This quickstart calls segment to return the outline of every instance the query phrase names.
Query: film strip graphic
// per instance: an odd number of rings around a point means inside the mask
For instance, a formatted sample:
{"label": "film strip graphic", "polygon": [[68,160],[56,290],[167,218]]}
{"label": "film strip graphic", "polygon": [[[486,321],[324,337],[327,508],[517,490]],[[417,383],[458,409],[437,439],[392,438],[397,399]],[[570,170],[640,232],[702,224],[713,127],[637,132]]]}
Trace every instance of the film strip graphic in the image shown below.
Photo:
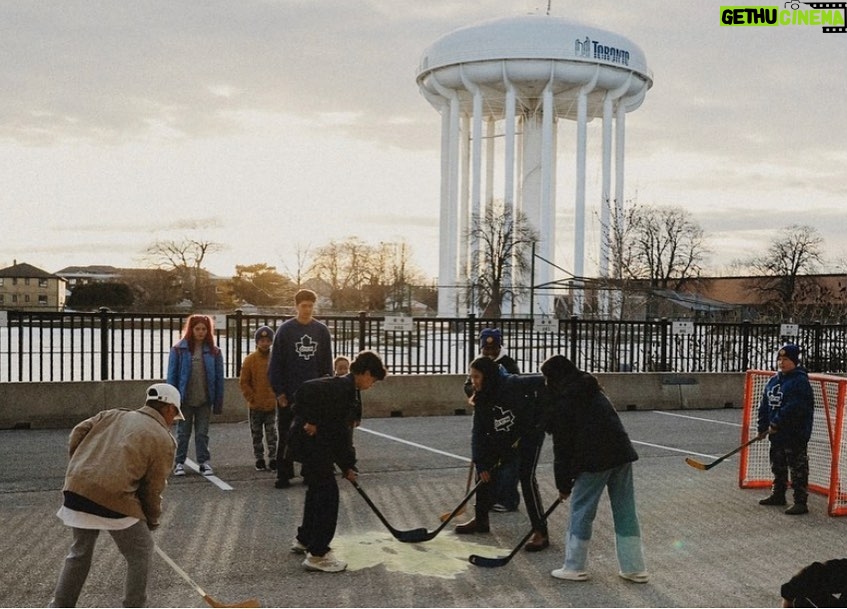
{"label": "film strip graphic", "polygon": [[[844,21],[847,25],[847,2],[803,2],[801,3],[816,9],[829,9],[842,10],[844,13]],[[847,33],[847,26],[822,26],[823,33]],[[788,4],[800,4],[797,2],[785,3]]]}

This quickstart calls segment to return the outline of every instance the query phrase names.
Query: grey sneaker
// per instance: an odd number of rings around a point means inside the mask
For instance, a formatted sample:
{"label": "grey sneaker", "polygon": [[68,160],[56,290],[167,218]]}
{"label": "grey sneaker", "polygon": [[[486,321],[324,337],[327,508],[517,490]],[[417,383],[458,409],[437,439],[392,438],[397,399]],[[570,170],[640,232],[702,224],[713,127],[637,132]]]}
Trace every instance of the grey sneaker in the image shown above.
{"label": "grey sneaker", "polygon": [[619,576],[624,579],[636,583],[646,583],[649,581],[649,577],[648,572],[642,571],[640,572],[636,572],[628,573],[620,572]]}
{"label": "grey sneaker", "polygon": [[331,551],[322,556],[317,556],[307,553],[306,558],[302,563],[305,568],[312,571],[335,572],[344,571],[347,567],[347,563],[336,558]]}
{"label": "grey sneaker", "polygon": [[174,470],[173,474],[176,476],[184,476],[185,474],[184,464],[180,463],[177,463],[174,468]]}
{"label": "grey sneaker", "polygon": [[295,537],[292,543],[291,552],[297,554],[307,554],[307,547],[303,544]]}
{"label": "grey sneaker", "polygon": [[560,568],[552,571],[551,574],[554,578],[571,581],[585,581],[589,579],[588,573],[583,571],[577,571]]}
{"label": "grey sneaker", "polygon": [[209,461],[202,463],[199,467],[199,471],[202,475],[207,476],[213,475],[214,472]]}

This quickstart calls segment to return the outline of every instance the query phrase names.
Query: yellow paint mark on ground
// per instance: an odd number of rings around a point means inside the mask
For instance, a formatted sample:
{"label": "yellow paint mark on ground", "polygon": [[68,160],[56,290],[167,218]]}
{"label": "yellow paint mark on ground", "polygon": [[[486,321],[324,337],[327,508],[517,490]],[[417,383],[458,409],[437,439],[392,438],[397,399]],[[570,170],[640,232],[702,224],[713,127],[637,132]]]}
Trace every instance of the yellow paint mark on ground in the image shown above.
{"label": "yellow paint mark on ground", "polygon": [[431,541],[418,543],[401,543],[387,533],[370,532],[357,535],[337,536],[332,541],[333,553],[348,563],[348,570],[359,570],[383,564],[388,572],[398,572],[450,579],[454,578],[469,568],[477,569],[467,561],[471,554],[494,557],[508,554],[510,550],[472,542],[458,536],[451,532],[441,534]]}

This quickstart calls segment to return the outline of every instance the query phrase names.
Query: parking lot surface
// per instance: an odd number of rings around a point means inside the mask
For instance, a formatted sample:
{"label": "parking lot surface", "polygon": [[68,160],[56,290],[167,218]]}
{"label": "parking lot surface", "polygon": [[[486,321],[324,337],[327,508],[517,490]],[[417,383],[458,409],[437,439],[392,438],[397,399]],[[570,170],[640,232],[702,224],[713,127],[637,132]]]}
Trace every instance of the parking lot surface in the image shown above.
{"label": "parking lot surface", "polygon": [[[486,569],[468,563],[468,555],[506,555],[530,529],[524,512],[491,515],[492,533],[458,537],[448,527],[432,541],[408,545],[395,540],[351,485],[341,480],[341,508],[333,551],[350,564],[347,571],[335,574],[306,572],[289,548],[301,516],[304,488],[298,479],[289,489],[275,489],[273,473],[254,470],[248,423],[212,424],[210,445],[216,477],[209,480],[191,472],[183,478],[172,478],[165,494],[163,524],[154,534],[156,541],[213,599],[226,604],[257,598],[264,607],[743,607],[778,606],[780,585],[808,562],[845,556],[845,519],[827,517],[825,497],[811,496],[810,515],[795,517],[756,504],[764,492],[738,489],[738,462],[735,457],[706,472],[685,465],[686,455],[708,462],[740,444],[740,409],[717,410],[621,412],[621,417],[640,456],[633,469],[650,583],[637,585],[618,578],[609,503],[601,501],[590,549],[588,582],[566,582],[551,578],[550,571],[561,566],[569,505],[561,505],[550,517],[551,548],[537,554],[520,552],[505,567]],[[70,541],[70,533],[54,515],[60,504],[69,430],[0,430],[0,607],[46,607]],[[361,484],[392,526],[398,529],[437,528],[440,515],[454,507],[464,495],[470,452],[470,416],[366,419],[355,435]],[[108,535],[102,535],[79,606],[118,606],[121,601],[125,564]],[[149,605],[163,607],[207,607],[202,597],[164,562],[155,557],[149,588]],[[542,496],[547,505],[557,496],[553,478],[551,441],[547,439],[537,473]]]}

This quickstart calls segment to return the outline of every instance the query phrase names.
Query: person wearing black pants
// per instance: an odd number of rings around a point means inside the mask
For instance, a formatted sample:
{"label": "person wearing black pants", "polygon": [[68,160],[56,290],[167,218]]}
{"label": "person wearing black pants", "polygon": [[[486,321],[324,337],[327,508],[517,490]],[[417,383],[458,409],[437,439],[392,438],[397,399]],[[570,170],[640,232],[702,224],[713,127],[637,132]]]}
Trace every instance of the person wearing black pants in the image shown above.
{"label": "person wearing black pants", "polygon": [[292,552],[307,555],[302,565],[308,570],[330,572],[343,571],[347,566],[345,562],[335,557],[330,548],[336,529],[339,505],[339,492],[336,480],[335,465],[340,469],[344,478],[352,482],[357,479],[356,458],[349,426],[351,417],[356,415],[359,404],[359,392],[367,390],[387,375],[380,357],[371,351],[363,351],[353,360],[348,375],[320,378],[303,383],[296,393],[294,401],[294,420],[290,432],[289,445],[293,458],[302,464],[302,474],[307,487],[302,519],[292,546]]}
{"label": "person wearing black pants", "polygon": [[541,412],[541,396],[544,390],[544,379],[542,375],[521,375],[505,374],[494,360],[481,356],[471,363],[469,375],[473,390],[474,419],[472,434],[472,453],[478,479],[483,481],[477,492],[475,518],[455,527],[456,534],[486,533],[490,530],[489,512],[493,502],[493,483],[497,468],[503,464],[519,459],[521,487],[527,511],[533,526],[534,536],[524,548],[528,551],[539,551],[549,546],[546,522],[544,518],[535,472],[544,435]]}

